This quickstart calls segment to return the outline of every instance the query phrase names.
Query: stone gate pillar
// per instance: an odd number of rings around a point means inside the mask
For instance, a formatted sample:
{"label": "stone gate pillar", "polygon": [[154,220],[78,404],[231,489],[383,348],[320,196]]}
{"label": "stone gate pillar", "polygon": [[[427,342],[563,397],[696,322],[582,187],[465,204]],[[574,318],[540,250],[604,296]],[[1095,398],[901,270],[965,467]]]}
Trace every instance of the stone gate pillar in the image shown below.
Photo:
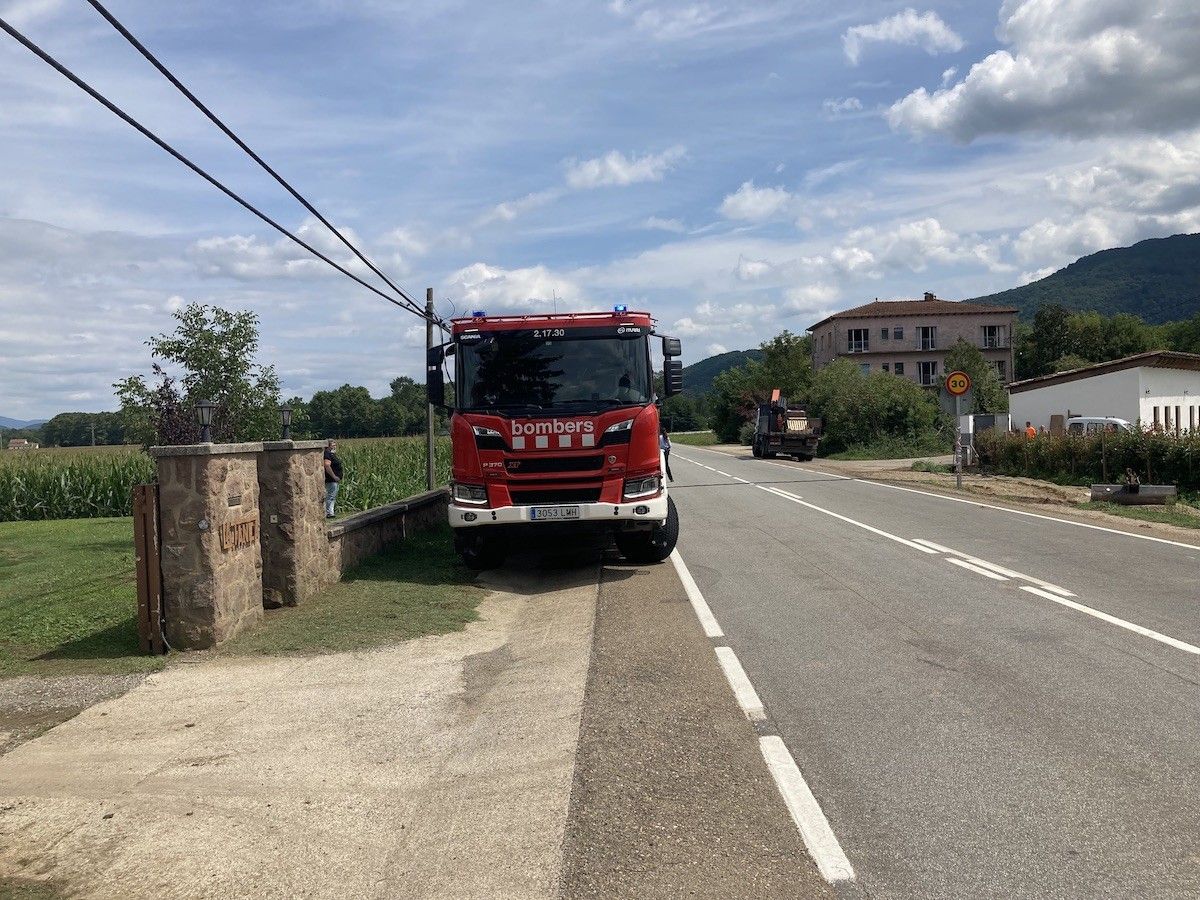
{"label": "stone gate pillar", "polygon": [[318,591],[329,579],[326,573],[327,540],[324,516],[323,441],[273,441],[264,443],[258,466],[261,509],[261,543],[263,559],[263,605],[269,608],[296,605]]}
{"label": "stone gate pillar", "polygon": [[167,641],[175,649],[203,649],[218,645],[262,617],[262,557],[259,544],[259,503],[258,458],[263,445],[259,443],[151,447],[149,453],[156,459],[159,485],[164,618]]}

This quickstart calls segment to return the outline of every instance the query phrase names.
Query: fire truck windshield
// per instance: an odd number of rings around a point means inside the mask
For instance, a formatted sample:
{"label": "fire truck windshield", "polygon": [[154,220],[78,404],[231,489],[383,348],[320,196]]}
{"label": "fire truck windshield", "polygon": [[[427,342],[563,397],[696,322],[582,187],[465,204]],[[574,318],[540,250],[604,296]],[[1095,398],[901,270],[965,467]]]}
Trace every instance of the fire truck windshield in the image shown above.
{"label": "fire truck windshield", "polygon": [[457,354],[459,409],[539,409],[570,407],[583,411],[625,405],[642,405],[649,402],[651,391],[646,339],[642,338],[595,337],[572,338],[569,331],[549,339],[531,331],[494,332],[473,343],[460,343]]}

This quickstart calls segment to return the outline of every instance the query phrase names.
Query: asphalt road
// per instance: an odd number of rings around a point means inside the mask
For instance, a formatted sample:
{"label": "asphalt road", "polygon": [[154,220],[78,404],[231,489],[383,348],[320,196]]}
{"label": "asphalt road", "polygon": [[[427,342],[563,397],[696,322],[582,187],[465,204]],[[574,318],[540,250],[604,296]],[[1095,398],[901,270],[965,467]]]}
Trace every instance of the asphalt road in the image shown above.
{"label": "asphalt road", "polygon": [[823,474],[786,461],[762,461],[677,445],[671,459],[682,525],[679,550],[763,702],[767,716],[759,732],[782,736],[857,875],[844,891],[874,897],[1200,897],[1200,550]]}

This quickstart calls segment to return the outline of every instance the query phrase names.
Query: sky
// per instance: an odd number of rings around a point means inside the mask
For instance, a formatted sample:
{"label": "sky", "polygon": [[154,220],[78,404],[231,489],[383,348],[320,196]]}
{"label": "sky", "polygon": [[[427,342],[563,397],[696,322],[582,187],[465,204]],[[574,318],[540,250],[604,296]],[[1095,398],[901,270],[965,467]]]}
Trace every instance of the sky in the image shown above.
{"label": "sky", "polygon": [[[867,0],[617,0],[483,3],[448,0],[269,0],[192,3],[110,0],[106,6],[220,116],[414,297],[432,287],[442,315],[608,309],[618,302],[653,313],[663,331],[683,338],[685,362],[755,345],[785,329],[800,333],[830,312],[879,298],[969,298],[1027,283],[1095,250],[1200,228],[1200,5],[1191,0],[966,0],[913,5]],[[254,311],[261,318],[261,362],[276,365],[287,397],[351,382],[382,396],[395,375],[422,376],[424,324],[307,256],[122,123],[9,38],[0,34],[0,412],[21,419],[115,408],[111,383],[150,368],[147,337],[172,330],[171,312],[192,301]],[[362,266],[194,109],[83,0],[0,0],[0,15],[198,163],[356,273]]]}

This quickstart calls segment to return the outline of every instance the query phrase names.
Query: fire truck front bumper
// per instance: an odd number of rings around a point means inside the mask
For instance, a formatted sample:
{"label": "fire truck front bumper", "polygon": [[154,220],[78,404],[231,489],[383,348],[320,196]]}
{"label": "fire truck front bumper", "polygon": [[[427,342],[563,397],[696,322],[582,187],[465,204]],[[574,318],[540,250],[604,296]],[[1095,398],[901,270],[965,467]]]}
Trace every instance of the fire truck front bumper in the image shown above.
{"label": "fire truck front bumper", "polygon": [[496,508],[478,508],[450,503],[448,512],[449,524],[455,528],[466,528],[490,525],[525,525],[539,526],[552,524],[565,525],[577,522],[602,527],[608,525],[620,528],[643,522],[648,525],[662,522],[667,518],[668,501],[665,491],[654,497],[616,504],[599,502],[587,503],[543,504],[532,506],[508,506]]}

